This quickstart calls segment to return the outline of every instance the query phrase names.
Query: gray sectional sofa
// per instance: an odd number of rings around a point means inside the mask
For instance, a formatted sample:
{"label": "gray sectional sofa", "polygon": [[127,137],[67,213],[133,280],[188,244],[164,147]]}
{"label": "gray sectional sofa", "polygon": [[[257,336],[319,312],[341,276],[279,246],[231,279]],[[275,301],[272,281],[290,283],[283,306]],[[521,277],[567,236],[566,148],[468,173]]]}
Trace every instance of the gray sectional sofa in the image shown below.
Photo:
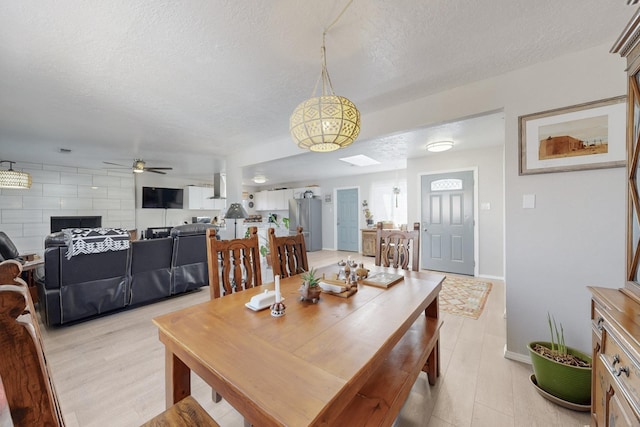
{"label": "gray sectional sofa", "polygon": [[208,285],[207,253],[205,240],[207,228],[215,227],[209,224],[188,224],[172,228],[171,237],[147,240],[132,241],[128,250],[79,255],[66,259],[67,246],[62,232],[50,234],[45,241],[45,278],[38,283],[39,307],[43,321],[48,325],[58,325],[78,321],[125,308],[147,303],[190,291]]}

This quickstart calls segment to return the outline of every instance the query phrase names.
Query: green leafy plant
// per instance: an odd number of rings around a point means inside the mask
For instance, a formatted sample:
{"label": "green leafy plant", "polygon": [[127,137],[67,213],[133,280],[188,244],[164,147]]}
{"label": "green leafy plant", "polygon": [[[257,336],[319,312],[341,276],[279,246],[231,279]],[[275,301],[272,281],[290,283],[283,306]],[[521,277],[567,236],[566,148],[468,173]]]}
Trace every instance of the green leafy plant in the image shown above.
{"label": "green leafy plant", "polygon": [[311,287],[319,286],[320,278],[316,276],[316,270],[312,267],[309,271],[302,274],[302,279],[307,282],[308,282],[310,288]]}
{"label": "green leafy plant", "polygon": [[290,219],[285,217],[286,218],[282,218],[282,221],[285,227],[285,228],[289,229]]}
{"label": "green leafy plant", "polygon": [[269,250],[268,246],[264,245],[261,245],[259,249],[260,254],[264,257],[266,257],[266,256],[269,251]]}

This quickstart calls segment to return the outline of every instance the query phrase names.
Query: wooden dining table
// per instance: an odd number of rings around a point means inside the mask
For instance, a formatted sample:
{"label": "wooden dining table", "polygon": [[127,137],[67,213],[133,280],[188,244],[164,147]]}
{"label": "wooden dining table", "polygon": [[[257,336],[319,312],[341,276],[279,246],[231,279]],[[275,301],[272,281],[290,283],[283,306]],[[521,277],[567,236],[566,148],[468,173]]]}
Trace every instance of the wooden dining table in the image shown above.
{"label": "wooden dining table", "polygon": [[[248,423],[258,426],[282,426],[332,425],[420,315],[437,316],[437,297],[445,276],[427,272],[416,272],[370,266],[371,274],[384,271],[403,274],[403,280],[386,289],[358,283],[358,292],[347,298],[323,293],[318,303],[301,301],[299,291],[301,277],[295,276],[281,280],[281,290],[286,308],[284,317],[272,317],[269,309],[254,311],[245,306],[252,296],[274,287],[273,283],[242,291],[152,319],[159,331],[159,339],[165,345],[166,363],[166,402],[167,408],[190,394],[190,371],[195,372],[240,413]],[[319,270],[330,276],[337,268],[327,267]]]}

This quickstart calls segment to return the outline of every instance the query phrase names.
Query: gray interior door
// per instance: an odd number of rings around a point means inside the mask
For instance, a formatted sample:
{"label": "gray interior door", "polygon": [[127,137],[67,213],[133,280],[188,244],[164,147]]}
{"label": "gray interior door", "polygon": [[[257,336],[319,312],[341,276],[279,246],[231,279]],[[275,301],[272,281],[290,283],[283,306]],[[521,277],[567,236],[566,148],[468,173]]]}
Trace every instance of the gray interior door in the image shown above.
{"label": "gray interior door", "polygon": [[358,189],[351,189],[337,190],[336,201],[337,223],[337,250],[358,252],[358,235],[359,237],[358,220],[359,211],[358,208]]}
{"label": "gray interior door", "polygon": [[473,171],[457,172],[422,176],[421,183],[422,205],[422,222],[421,241],[422,267],[426,269],[469,275],[474,275],[474,222]]}

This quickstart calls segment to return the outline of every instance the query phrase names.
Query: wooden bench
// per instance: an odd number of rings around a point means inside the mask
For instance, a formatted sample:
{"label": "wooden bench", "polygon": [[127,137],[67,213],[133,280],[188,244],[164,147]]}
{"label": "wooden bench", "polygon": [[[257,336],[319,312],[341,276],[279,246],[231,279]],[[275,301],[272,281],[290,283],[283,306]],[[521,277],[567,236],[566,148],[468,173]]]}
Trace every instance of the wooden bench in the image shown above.
{"label": "wooden bench", "polygon": [[[20,277],[22,269],[20,263],[10,260],[0,263],[0,377],[12,422],[15,427],[50,426],[64,426],[64,421],[55,389],[43,349],[40,331],[32,300],[26,284]],[[192,397],[187,397],[143,425],[146,426],[219,426]],[[3,410],[0,405],[0,416]]]}
{"label": "wooden bench", "polygon": [[420,372],[426,371],[430,385],[434,385],[440,374],[439,334],[442,323],[438,315],[438,298],[426,309],[425,316],[420,316],[394,348],[386,359],[336,420],[334,425],[357,426],[389,426],[393,424],[404,404]]}

